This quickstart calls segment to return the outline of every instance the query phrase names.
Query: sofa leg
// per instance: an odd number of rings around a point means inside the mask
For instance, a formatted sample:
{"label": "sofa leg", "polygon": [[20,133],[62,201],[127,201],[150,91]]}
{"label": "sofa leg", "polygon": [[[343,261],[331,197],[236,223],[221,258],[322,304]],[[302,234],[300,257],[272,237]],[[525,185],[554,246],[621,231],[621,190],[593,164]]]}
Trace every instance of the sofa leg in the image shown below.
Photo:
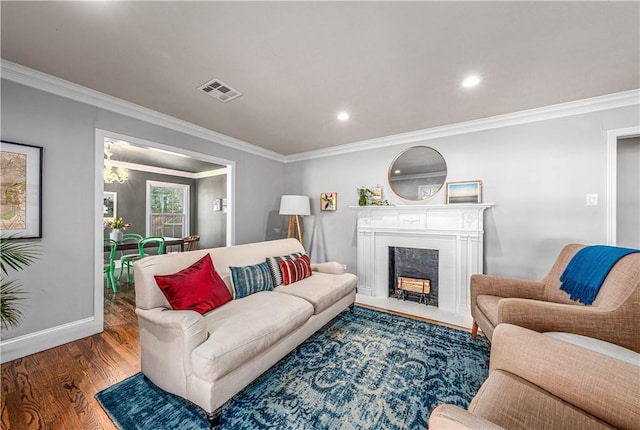
{"label": "sofa leg", "polygon": [[214,411],[210,413],[207,412],[207,420],[209,424],[209,429],[212,430],[219,430],[221,425],[221,422],[222,408],[219,408]]}
{"label": "sofa leg", "polygon": [[355,304],[355,303],[353,303],[349,305],[349,309],[352,314],[354,312]]}
{"label": "sofa leg", "polygon": [[472,340],[475,340],[477,336],[478,328],[478,326],[476,322],[474,321],[473,325],[472,330],[471,336]]}

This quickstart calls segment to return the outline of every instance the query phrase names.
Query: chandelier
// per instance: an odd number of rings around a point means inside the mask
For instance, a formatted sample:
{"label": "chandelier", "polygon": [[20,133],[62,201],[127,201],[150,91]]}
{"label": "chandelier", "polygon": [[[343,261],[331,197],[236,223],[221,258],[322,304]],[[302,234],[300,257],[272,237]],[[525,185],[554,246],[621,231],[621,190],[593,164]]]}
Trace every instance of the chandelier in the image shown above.
{"label": "chandelier", "polygon": [[111,159],[112,154],[111,149],[111,144],[109,143],[107,147],[105,147],[104,151],[106,158],[104,161],[104,182],[107,183],[123,183],[128,180],[128,173],[127,169],[123,167],[119,167],[114,170],[113,163]]}

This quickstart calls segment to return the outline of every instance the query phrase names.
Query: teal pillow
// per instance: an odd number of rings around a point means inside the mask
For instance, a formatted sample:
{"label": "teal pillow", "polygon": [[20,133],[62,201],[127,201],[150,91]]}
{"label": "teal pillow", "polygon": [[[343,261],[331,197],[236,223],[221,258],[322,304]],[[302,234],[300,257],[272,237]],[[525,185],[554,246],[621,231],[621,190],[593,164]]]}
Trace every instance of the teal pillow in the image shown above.
{"label": "teal pillow", "polygon": [[237,299],[248,296],[259,291],[268,291],[273,290],[273,282],[270,270],[266,261],[259,264],[248,266],[236,267],[232,266],[230,267],[234,292],[234,299]]}

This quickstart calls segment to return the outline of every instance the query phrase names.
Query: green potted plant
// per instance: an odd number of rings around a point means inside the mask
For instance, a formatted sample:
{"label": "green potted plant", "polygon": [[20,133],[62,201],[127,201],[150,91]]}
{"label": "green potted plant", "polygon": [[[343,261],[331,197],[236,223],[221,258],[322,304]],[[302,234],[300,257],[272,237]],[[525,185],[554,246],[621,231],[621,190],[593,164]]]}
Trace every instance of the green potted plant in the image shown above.
{"label": "green potted plant", "polygon": [[22,270],[34,262],[40,253],[39,251],[33,248],[35,244],[28,242],[22,242],[16,241],[16,236],[0,237],[0,269],[2,273],[0,275],[0,324],[3,329],[7,329],[11,327],[17,327],[23,317],[19,302],[26,298],[27,293],[22,290],[22,285],[15,280],[9,280],[6,278],[11,270],[17,272]]}
{"label": "green potted plant", "polygon": [[365,187],[361,187],[357,189],[357,191],[359,195],[359,206],[366,206],[369,204],[370,200],[373,195],[373,191],[370,189]]}

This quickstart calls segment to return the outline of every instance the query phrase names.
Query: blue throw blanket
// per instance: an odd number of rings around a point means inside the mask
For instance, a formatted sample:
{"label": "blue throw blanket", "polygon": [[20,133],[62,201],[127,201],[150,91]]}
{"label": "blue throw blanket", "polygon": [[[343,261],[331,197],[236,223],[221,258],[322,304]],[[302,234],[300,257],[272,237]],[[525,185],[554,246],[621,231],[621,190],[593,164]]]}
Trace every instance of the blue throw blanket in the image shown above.
{"label": "blue throw blanket", "polygon": [[571,300],[577,300],[587,305],[592,304],[602,284],[612,267],[616,264],[618,260],[631,253],[640,252],[640,250],[600,245],[584,247],[576,253],[568,264],[560,278],[561,284],[560,289],[570,294]]}

